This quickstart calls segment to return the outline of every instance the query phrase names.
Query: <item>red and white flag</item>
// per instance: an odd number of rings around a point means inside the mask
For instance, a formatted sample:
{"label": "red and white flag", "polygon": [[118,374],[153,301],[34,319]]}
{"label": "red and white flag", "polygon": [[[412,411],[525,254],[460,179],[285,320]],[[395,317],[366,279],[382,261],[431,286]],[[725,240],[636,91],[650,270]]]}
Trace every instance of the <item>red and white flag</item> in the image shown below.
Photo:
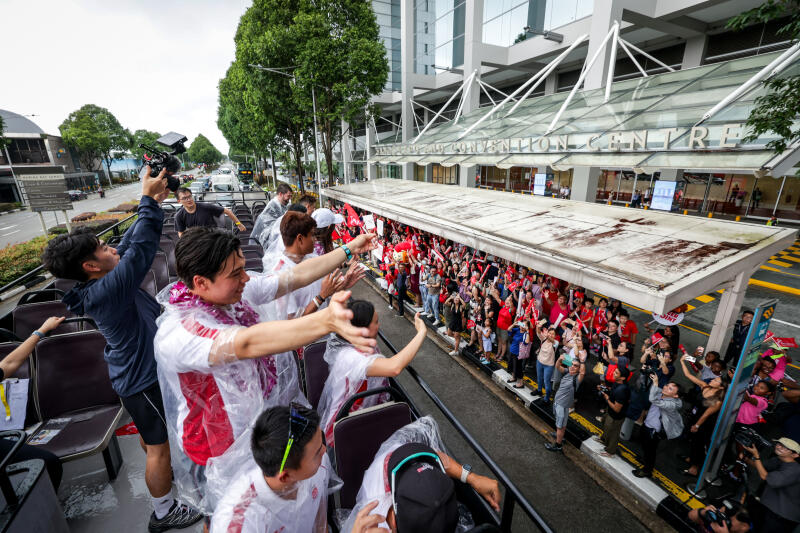
{"label": "red and white flag", "polygon": [[345,203],[345,209],[347,213],[346,224],[347,222],[348,227],[362,227],[363,223],[360,218],[355,212],[353,208],[349,204]]}

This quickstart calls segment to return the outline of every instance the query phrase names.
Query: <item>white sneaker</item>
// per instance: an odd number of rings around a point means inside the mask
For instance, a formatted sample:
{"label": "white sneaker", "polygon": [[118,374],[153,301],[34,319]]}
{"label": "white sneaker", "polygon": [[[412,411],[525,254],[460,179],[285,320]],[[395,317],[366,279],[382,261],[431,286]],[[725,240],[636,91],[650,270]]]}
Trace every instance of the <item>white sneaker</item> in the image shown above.
{"label": "white sneaker", "polygon": [[454,356],[458,355],[458,351],[456,350],[454,350],[450,352],[449,353],[450,356]]}
{"label": "white sneaker", "polygon": [[392,310],[390,309],[393,309],[393,307],[394,306],[390,305],[389,304],[388,309]]}
{"label": "white sneaker", "polygon": [[435,327],[441,324],[438,320],[435,320],[432,325],[433,326]]}

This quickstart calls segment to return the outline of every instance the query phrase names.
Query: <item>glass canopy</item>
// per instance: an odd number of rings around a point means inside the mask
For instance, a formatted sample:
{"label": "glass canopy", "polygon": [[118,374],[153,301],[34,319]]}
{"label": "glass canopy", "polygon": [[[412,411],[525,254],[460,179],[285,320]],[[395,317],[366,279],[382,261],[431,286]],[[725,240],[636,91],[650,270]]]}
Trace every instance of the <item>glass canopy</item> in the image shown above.
{"label": "glass canopy", "polygon": [[[601,166],[605,168],[669,168],[755,171],[782,160],[764,146],[777,135],[770,132],[746,143],[741,140],[748,133],[745,124],[757,98],[765,93],[760,83],[703,122],[704,114],[750,79],[782,53],[776,52],[687,69],[612,83],[610,98],[605,102],[605,88],[579,91],[551,127],[569,93],[563,92],[525,100],[510,114],[514,101],[507,103],[478,125],[472,127],[494,108],[483,107],[462,116],[458,122],[451,121],[430,129],[415,142],[377,144],[371,160],[375,162],[402,162],[497,165],[506,168],[510,166],[549,165],[564,169],[580,166]],[[794,63],[781,76],[800,74],[800,63]],[[790,157],[796,150],[790,149],[781,156]]]}

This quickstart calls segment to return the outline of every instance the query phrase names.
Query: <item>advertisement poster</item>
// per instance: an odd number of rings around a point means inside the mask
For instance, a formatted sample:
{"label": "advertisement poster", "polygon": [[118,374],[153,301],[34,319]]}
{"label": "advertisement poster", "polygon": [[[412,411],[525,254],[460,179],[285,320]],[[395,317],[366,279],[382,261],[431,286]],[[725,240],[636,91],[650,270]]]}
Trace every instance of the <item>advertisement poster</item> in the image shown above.
{"label": "advertisement poster", "polygon": [[546,186],[547,177],[547,173],[536,173],[534,176],[534,182],[533,193],[536,195],[544,195]]}
{"label": "advertisement poster", "polygon": [[651,209],[655,209],[669,211],[671,210],[677,182],[673,181],[662,181],[660,180],[655,182],[654,187],[653,195],[650,206]]}

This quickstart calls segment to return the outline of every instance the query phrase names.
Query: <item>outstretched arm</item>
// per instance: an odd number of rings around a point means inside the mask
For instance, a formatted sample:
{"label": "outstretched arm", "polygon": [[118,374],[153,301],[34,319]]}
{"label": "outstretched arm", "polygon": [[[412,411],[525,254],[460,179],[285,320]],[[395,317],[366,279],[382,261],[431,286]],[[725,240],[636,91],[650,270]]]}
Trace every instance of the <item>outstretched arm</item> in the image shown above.
{"label": "outstretched arm", "polygon": [[417,333],[413,339],[406,346],[393,356],[388,358],[376,358],[370,365],[367,370],[367,377],[397,377],[408,365],[414,359],[422,345],[426,337],[427,331],[427,327],[420,317],[420,313],[416,313],[414,322]]}
{"label": "outstretched arm", "polygon": [[[2,370],[3,376],[7,378],[15,373],[22,364],[30,355],[41,337],[31,333],[30,337],[11,352],[0,362],[0,370]],[[50,317],[36,330],[44,334],[54,329],[66,318],[64,317]]]}

